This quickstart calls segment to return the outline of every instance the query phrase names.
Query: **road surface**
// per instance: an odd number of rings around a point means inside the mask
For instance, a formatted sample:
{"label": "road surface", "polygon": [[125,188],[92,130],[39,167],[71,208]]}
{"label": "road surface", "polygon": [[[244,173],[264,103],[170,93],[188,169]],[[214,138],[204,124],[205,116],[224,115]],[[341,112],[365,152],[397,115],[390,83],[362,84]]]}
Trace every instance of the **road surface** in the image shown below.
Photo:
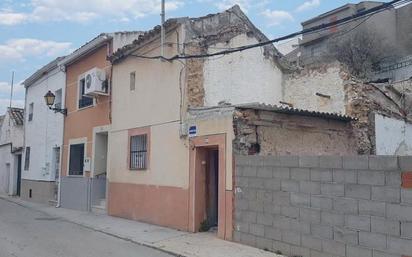
{"label": "road surface", "polygon": [[0,199],[0,257],[113,257],[171,257],[172,255],[147,247],[143,246],[75,224],[59,219],[57,219],[37,211]]}

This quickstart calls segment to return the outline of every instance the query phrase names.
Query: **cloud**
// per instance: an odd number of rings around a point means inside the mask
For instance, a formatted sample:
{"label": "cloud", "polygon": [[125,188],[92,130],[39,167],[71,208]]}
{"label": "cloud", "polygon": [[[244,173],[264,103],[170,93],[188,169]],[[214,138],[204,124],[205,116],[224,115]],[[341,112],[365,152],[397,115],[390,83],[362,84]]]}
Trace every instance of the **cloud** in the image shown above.
{"label": "cloud", "polygon": [[28,59],[26,58],[47,56],[48,57],[56,57],[68,53],[70,49],[72,44],[68,42],[57,42],[53,41],[41,40],[29,38],[22,38],[18,39],[13,39],[9,40],[4,44],[0,44],[0,53],[2,53],[0,56],[0,64],[12,62],[23,62]]}
{"label": "cloud", "polygon": [[302,4],[296,8],[296,12],[301,12],[305,11],[318,7],[320,4],[320,0],[310,0],[306,1]]}
{"label": "cloud", "polygon": [[198,2],[205,3],[210,3],[212,4],[221,11],[226,10],[230,8],[235,5],[239,5],[242,10],[246,12],[251,9],[253,8],[257,8],[265,6],[270,2],[267,0],[223,0],[219,1],[211,0],[197,0]]}
{"label": "cloud", "polygon": [[28,18],[26,14],[22,13],[18,13],[12,12],[6,10],[2,10],[1,12],[0,10],[0,25],[8,25],[6,26],[16,25],[25,22],[27,19]]}
{"label": "cloud", "polygon": [[[83,23],[100,18],[120,19],[124,20],[144,17],[148,15],[160,13],[161,0],[122,0],[120,4],[118,0],[86,0],[72,0],[68,1],[56,0],[31,0],[30,6],[32,10],[26,13],[19,13],[8,10],[7,12],[3,11],[0,15],[2,15],[6,18],[0,25],[15,25],[26,22],[66,21]],[[166,2],[166,9],[169,11],[175,10],[184,5],[184,0],[171,0]]]}
{"label": "cloud", "polygon": [[292,15],[289,12],[280,10],[272,10],[266,9],[262,14],[268,21],[268,25],[271,26],[277,26],[283,23],[284,22],[290,21],[294,21],[294,19]]}
{"label": "cloud", "polygon": [[[10,99],[8,98],[0,98],[0,115],[2,115],[6,113],[6,111],[10,104]],[[12,104],[13,107],[17,107],[22,108],[24,107],[24,100],[20,99],[13,99]]]}
{"label": "cloud", "polygon": [[[6,82],[4,82],[0,81],[0,95],[9,95],[10,93],[11,87],[10,83]],[[25,89],[21,82],[16,84],[15,84],[13,88],[13,94],[17,94],[19,95],[25,92]]]}

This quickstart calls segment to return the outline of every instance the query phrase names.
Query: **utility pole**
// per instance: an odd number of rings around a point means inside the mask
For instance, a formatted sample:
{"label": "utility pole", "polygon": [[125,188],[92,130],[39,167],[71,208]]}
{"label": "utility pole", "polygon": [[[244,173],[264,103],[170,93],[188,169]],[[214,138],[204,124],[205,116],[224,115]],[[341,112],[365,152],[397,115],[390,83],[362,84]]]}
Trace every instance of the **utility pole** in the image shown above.
{"label": "utility pole", "polygon": [[[14,82],[14,71],[12,71],[11,86],[10,99],[9,110],[7,111],[11,111],[12,105],[13,92]],[[11,119],[10,116],[8,120],[9,122],[9,129],[11,124]]]}
{"label": "utility pole", "polygon": [[11,108],[12,106],[13,90],[14,84],[14,71],[12,71],[11,86],[10,101],[9,107]]}
{"label": "utility pole", "polygon": [[165,20],[165,0],[162,0],[161,5],[161,56],[164,57],[164,52],[165,34],[165,30],[164,26]]}

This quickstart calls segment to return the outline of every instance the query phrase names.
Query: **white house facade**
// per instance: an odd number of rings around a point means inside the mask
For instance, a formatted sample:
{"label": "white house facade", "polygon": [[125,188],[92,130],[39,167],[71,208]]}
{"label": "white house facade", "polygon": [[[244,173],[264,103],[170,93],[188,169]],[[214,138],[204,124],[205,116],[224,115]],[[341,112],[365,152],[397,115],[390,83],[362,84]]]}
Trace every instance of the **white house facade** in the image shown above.
{"label": "white house facade", "polygon": [[22,164],[23,134],[24,110],[19,108],[8,108],[8,109],[5,115],[1,117],[0,124],[0,195],[20,195],[20,187]]}
{"label": "white house facade", "polygon": [[23,83],[26,88],[25,110],[26,108],[24,136],[25,134],[24,151],[24,165],[22,173],[22,179],[21,198],[35,202],[48,203],[57,200],[58,196],[57,184],[59,176],[60,170],[61,148],[63,140],[63,133],[64,115],[50,110],[46,104],[43,96],[50,90],[55,96],[55,108],[64,108],[65,90],[65,73],[58,66],[59,57],[36,72]]}

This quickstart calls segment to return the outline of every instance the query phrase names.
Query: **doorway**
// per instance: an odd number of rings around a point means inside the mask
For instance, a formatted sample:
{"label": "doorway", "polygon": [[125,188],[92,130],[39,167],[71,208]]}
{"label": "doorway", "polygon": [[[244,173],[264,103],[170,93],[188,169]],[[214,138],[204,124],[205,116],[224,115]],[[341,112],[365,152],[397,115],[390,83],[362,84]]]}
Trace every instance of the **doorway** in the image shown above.
{"label": "doorway", "polygon": [[219,169],[218,165],[219,151],[216,145],[212,147],[200,147],[197,149],[196,168],[196,214],[198,222],[200,221],[200,225],[198,229],[199,232],[204,232],[214,230],[218,227],[218,188],[219,182],[218,173]]}
{"label": "doorway", "polygon": [[17,156],[17,184],[16,195],[19,196],[20,196],[21,192],[21,181],[22,165],[22,155],[20,154],[18,155]]}
{"label": "doorway", "polygon": [[217,228],[218,224],[218,180],[219,182],[218,173],[218,164],[219,160],[218,149],[207,149],[206,173],[206,195],[205,193],[206,201],[206,205],[207,225],[211,228]]}
{"label": "doorway", "polygon": [[105,176],[107,172],[107,165],[108,143],[108,132],[103,132],[101,133],[96,133],[95,135],[94,156],[93,160],[94,162],[93,177],[98,177]]}
{"label": "doorway", "polygon": [[232,191],[226,189],[226,134],[195,137],[190,139],[190,184],[189,189],[190,193],[189,198],[189,231],[194,232],[200,232],[209,230],[217,227],[217,236],[222,239],[230,240],[232,236]]}

